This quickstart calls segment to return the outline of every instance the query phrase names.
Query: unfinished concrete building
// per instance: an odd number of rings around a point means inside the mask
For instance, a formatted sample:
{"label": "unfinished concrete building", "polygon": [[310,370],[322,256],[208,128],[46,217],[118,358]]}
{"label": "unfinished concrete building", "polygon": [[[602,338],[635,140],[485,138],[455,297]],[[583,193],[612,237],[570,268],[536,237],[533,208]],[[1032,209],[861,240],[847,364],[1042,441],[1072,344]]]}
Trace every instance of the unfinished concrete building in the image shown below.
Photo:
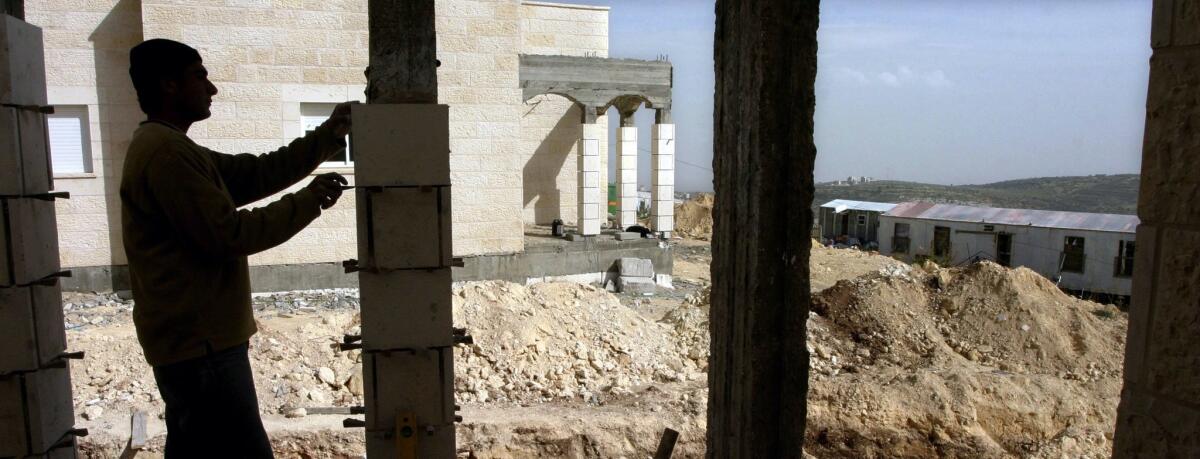
{"label": "unfinished concrete building", "polygon": [[[652,240],[615,241],[610,234],[567,245],[544,236],[541,228],[559,218],[585,236],[596,236],[610,223],[606,185],[616,181],[621,194],[612,225],[624,228],[636,223],[637,155],[633,111],[643,105],[657,111],[658,124],[642,138],[653,137],[653,174],[642,185],[654,186],[652,230],[669,233],[672,225],[674,125],[670,123],[671,67],[669,62],[608,59],[608,7],[515,0],[449,0],[436,2],[438,102],[449,105],[451,169],[455,256],[465,257],[465,267],[455,271],[455,280],[500,279],[522,282],[563,275],[600,279],[618,257],[653,258],[660,273],[670,274],[670,256]],[[320,123],[340,100],[364,100],[368,16],[366,0],[333,3],[118,0],[85,3],[33,0],[24,3],[28,21],[44,30],[48,100],[57,110],[50,122],[56,182],[76,198],[69,204],[59,204],[62,263],[76,273],[65,285],[71,290],[128,290],[116,192],[124,149],[142,116],[128,79],[128,48],[147,38],[171,38],[199,48],[219,93],[215,96],[211,118],[194,126],[188,134],[200,144],[224,152],[269,152]],[[340,261],[357,256],[354,203],[334,208],[288,243],[249,258],[255,291],[355,286],[356,279],[341,272]],[[354,180],[357,153],[353,147],[317,172],[337,171]],[[621,115],[620,145],[609,147],[609,107]],[[609,177],[610,156],[619,164],[615,177]],[[604,252],[603,261],[589,255]]]}

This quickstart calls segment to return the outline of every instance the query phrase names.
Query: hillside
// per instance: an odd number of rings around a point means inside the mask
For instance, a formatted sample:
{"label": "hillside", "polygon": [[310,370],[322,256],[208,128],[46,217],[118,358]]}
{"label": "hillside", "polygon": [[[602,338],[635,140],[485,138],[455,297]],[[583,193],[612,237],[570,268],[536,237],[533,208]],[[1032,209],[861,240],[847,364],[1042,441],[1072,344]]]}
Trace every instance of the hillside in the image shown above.
{"label": "hillside", "polygon": [[817,185],[814,206],[836,199],[888,202],[923,201],[997,207],[1123,214],[1135,214],[1139,181],[1138,174],[1053,177],[1022,179],[978,185],[942,185],[895,181],[880,181],[851,186]]}

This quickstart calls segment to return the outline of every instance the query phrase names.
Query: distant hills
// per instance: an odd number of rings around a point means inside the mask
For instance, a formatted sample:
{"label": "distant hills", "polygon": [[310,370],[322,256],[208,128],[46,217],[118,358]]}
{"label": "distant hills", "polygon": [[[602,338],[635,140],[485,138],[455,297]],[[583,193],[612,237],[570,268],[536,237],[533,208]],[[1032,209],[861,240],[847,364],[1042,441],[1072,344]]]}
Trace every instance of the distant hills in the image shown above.
{"label": "distant hills", "polygon": [[1120,174],[1065,177],[1049,177],[1014,180],[978,185],[942,185],[897,181],[878,181],[854,185],[817,184],[814,207],[834,199],[886,202],[920,201],[995,207],[1121,214],[1136,214],[1139,174]]}

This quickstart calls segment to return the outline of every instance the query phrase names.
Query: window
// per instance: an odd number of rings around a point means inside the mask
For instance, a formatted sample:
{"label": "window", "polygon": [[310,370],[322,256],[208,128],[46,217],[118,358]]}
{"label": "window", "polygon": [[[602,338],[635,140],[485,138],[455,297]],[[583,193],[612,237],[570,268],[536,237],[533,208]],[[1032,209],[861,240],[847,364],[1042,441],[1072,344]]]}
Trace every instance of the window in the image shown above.
{"label": "window", "polygon": [[92,161],[90,147],[89,124],[87,106],[83,105],[60,105],[55,107],[55,113],[47,116],[47,125],[52,167],[55,174],[75,174],[92,172]]}
{"label": "window", "polygon": [[892,245],[892,249],[893,253],[908,253],[910,244],[910,226],[906,223],[895,223],[894,228],[894,233]]}
{"label": "window", "polygon": [[860,225],[865,225],[867,222],[867,216],[865,215],[858,215],[857,218],[857,223]]}
{"label": "window", "polygon": [[1065,240],[1060,269],[1061,272],[1066,272],[1083,273],[1085,270],[1085,263],[1086,259],[1085,252],[1085,241],[1083,237],[1066,236]]}
{"label": "window", "polygon": [[1132,276],[1134,259],[1135,241],[1119,241],[1118,250],[1118,254],[1115,261],[1114,277],[1128,277]]}
{"label": "window", "polygon": [[951,248],[950,231],[950,227],[935,226],[934,232],[933,249],[933,255],[936,257],[948,257],[950,253]]}
{"label": "window", "polygon": [[[306,134],[314,130],[327,120],[336,105],[333,103],[301,103],[301,130]],[[322,167],[353,167],[353,155],[349,144],[349,140],[347,135],[347,148],[336,154],[323,164]]]}
{"label": "window", "polygon": [[993,232],[994,230],[994,225],[984,225],[983,227],[983,231],[988,232]]}

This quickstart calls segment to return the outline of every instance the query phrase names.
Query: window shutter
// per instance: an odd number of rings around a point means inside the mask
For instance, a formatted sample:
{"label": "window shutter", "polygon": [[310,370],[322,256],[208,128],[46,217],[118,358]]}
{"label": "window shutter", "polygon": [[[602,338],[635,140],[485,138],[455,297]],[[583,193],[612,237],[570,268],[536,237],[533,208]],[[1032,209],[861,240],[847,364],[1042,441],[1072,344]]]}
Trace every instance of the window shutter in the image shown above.
{"label": "window shutter", "polygon": [[53,169],[55,173],[84,173],[91,172],[90,156],[89,151],[90,147],[87,132],[88,126],[86,106],[55,106],[55,113],[47,116],[47,123]]}

